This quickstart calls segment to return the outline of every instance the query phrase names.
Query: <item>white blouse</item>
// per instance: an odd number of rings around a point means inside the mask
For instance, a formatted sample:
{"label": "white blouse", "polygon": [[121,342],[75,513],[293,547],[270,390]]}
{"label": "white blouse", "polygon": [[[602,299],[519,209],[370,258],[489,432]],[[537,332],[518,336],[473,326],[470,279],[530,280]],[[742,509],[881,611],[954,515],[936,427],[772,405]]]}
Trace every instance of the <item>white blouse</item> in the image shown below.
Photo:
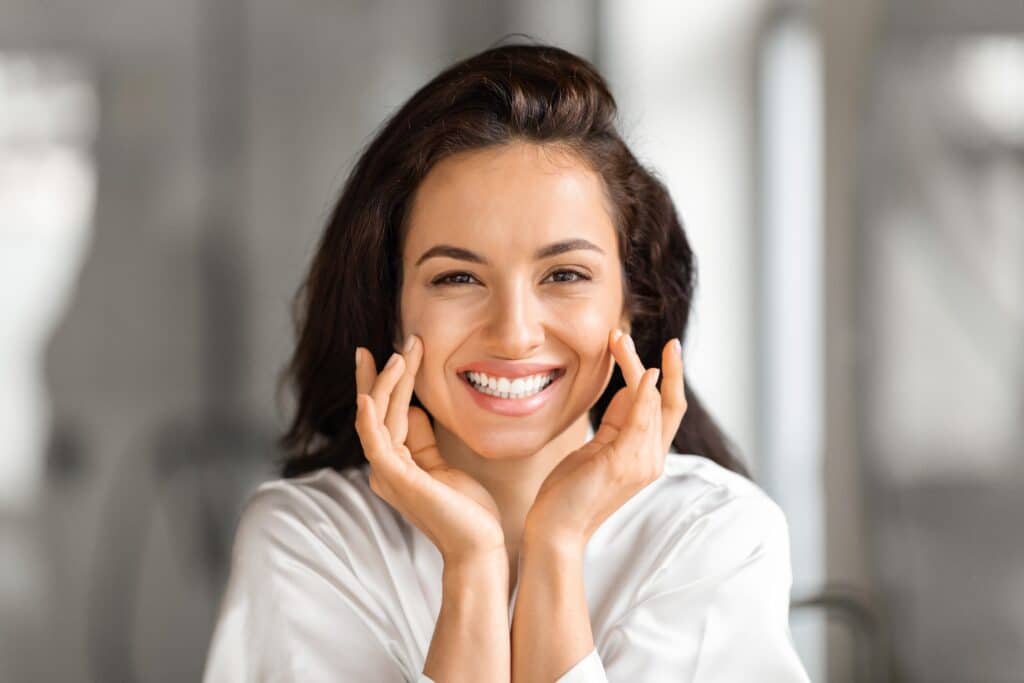
{"label": "white blouse", "polygon": [[[795,651],[788,623],[791,570],[788,527],[783,511],[757,485],[701,456],[668,453],[663,475],[632,497],[593,534],[585,549],[583,575],[595,648],[557,679],[556,683],[604,683],[608,681],[716,683],[759,680],[782,683],[810,681]],[[247,501],[236,532],[230,574],[206,662],[204,683],[249,681],[433,683],[422,671],[440,609],[443,560],[431,541],[368,487],[368,465],[341,474],[328,468],[294,478],[263,482]],[[509,606],[510,624],[519,584],[515,585]]]}

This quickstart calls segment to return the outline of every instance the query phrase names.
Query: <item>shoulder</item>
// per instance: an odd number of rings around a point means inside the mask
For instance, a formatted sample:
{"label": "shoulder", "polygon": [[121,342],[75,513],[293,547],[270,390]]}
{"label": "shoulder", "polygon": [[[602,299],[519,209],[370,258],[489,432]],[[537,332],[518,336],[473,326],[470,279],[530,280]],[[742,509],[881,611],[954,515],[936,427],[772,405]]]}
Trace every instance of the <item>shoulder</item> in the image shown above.
{"label": "shoulder", "polygon": [[663,475],[642,490],[628,505],[634,508],[630,516],[635,513],[653,518],[652,522],[687,526],[707,516],[739,516],[752,523],[763,521],[767,524],[785,523],[785,517],[781,509],[757,483],[738,473],[734,472],[703,456],[670,452],[666,457]]}
{"label": "shoulder", "polygon": [[[251,493],[243,507],[235,535],[230,572],[206,680],[326,680],[332,675],[339,680],[409,679],[416,670],[417,628],[430,616],[400,592],[415,588],[398,553],[403,551],[402,537],[394,522],[392,509],[371,491],[364,470],[338,471],[323,469],[297,477],[264,482]],[[345,647],[339,649],[331,634],[341,638]]]}
{"label": "shoulder", "polygon": [[699,455],[668,453],[662,476],[639,494],[635,510],[639,513],[645,544],[651,551],[648,568],[650,584],[662,577],[677,585],[732,571],[735,567],[772,556],[784,574],[789,571],[788,525],[783,510],[758,484]]}
{"label": "shoulder", "polygon": [[315,522],[334,517],[337,505],[358,509],[368,505],[368,498],[364,496],[359,481],[361,472],[354,470],[340,472],[325,468],[293,478],[280,478],[263,482],[251,493],[242,509],[240,526],[257,527],[277,526],[305,522]]}
{"label": "shoulder", "polygon": [[365,470],[361,468],[342,471],[325,468],[297,477],[271,480],[260,484],[248,498],[241,512],[236,533],[236,553],[249,551],[256,552],[269,543],[294,550],[308,549],[312,545],[351,558],[353,554],[382,539],[393,539],[394,511],[370,489]]}
{"label": "shoulder", "polygon": [[659,505],[668,505],[672,502],[678,503],[679,515],[686,520],[693,521],[711,515],[730,518],[744,523],[741,531],[748,530],[755,535],[772,527],[786,524],[785,516],[781,508],[757,483],[702,456],[690,454],[668,453],[663,475],[653,486]]}

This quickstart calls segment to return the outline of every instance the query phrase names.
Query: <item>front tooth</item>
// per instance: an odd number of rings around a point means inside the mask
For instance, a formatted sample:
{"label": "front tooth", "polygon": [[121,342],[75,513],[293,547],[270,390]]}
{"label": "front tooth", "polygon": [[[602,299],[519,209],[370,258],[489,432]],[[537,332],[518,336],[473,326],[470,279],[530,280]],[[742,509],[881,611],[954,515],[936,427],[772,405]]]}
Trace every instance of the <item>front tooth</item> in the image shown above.
{"label": "front tooth", "polygon": [[551,379],[551,375],[534,376],[528,379],[520,378],[513,380],[505,378],[489,378],[479,372],[469,372],[468,377],[481,387],[486,387],[497,393],[514,394],[531,393],[540,389]]}

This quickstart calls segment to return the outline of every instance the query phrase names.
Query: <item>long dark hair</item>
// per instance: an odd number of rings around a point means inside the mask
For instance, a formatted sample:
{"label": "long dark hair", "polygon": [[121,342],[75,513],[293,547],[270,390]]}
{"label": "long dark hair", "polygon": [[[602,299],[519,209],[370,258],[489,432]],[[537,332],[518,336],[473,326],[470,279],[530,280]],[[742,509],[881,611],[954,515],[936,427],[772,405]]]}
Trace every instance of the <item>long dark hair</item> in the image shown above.
{"label": "long dark hair", "polygon": [[[624,276],[624,299],[634,340],[645,367],[660,367],[662,345],[673,335],[685,340],[696,281],[695,259],[667,188],[638,162],[615,129],[616,103],[605,81],[591,63],[554,46],[514,44],[494,47],[450,66],[424,86],[386,121],[363,151],[344,186],[316,250],[311,267],[294,300],[293,316],[298,344],[280,379],[291,386],[297,409],[287,432],[278,439],[285,452],[279,464],[284,478],[329,466],[340,471],[367,462],[354,427],[356,387],[353,356],[357,345],[371,350],[379,369],[395,349],[402,275],[401,255],[405,220],[415,189],[435,164],[451,154],[518,141],[558,145],[573,151],[600,174],[612,206]],[[701,455],[749,478],[749,473],[687,382],[687,410],[673,442],[674,451]],[[588,417],[595,430],[613,396],[625,383],[617,364],[607,387]],[[427,411],[414,395],[411,403]]]}

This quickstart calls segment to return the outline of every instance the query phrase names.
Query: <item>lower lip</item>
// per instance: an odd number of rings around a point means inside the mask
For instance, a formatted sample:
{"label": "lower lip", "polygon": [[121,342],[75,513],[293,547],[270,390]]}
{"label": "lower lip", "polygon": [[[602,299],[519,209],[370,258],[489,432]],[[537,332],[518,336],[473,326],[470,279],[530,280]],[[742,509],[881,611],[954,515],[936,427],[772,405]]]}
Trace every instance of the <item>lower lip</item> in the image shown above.
{"label": "lower lip", "polygon": [[541,391],[536,394],[523,398],[504,398],[488,395],[476,390],[464,376],[458,375],[476,403],[482,408],[501,415],[510,416],[523,416],[528,415],[540,409],[549,399],[553,394],[556,386],[566,373],[563,371]]}

